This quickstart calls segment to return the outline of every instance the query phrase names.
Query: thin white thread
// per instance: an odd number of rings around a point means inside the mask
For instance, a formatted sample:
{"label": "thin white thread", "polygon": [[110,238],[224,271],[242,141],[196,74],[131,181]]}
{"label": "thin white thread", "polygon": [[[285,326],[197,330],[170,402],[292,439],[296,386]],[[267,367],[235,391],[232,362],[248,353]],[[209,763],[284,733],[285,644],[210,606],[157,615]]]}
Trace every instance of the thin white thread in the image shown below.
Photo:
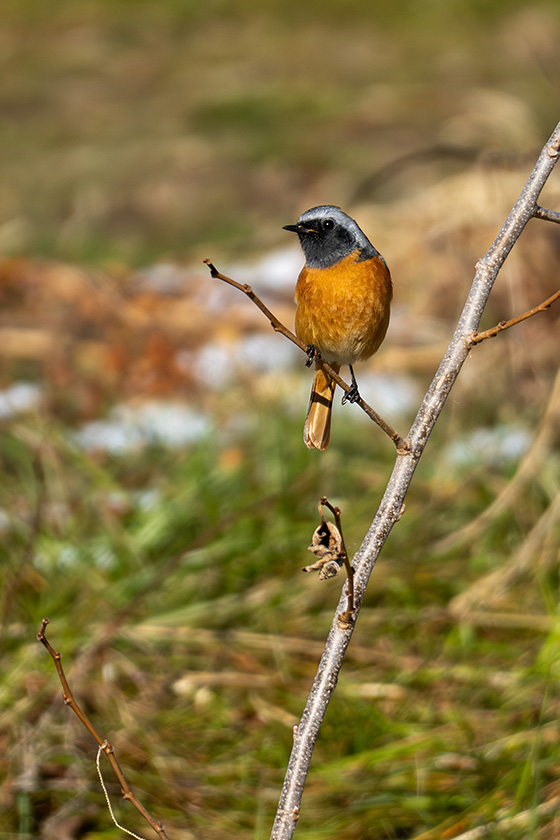
{"label": "thin white thread", "polygon": [[119,824],[114,814],[108,793],[105,785],[100,766],[100,761],[101,755],[109,743],[105,740],[98,748],[96,763],[97,771],[100,782],[106,801],[110,815],[116,827],[137,840],[146,840],[146,838],[136,834]]}

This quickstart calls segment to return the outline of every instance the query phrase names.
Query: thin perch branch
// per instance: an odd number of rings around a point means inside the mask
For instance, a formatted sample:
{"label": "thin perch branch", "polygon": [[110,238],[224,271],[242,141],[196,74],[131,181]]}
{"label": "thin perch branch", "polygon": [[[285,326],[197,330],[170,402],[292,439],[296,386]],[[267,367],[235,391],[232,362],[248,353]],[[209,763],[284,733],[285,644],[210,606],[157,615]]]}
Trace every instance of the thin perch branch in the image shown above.
{"label": "thin perch branch", "polygon": [[50,619],[44,617],[36,639],[43,644],[53,659],[63,690],[63,702],[70,707],[95,740],[102,751],[106,754],[120,784],[123,798],[132,804],[159,837],[163,840],[168,840],[161,822],[155,820],[138,800],[130,788],[114,753],[114,748],[107,740],[102,738],[77,703],[71,691],[61,663],[62,655],[52,647],[46,637],[45,631]]}
{"label": "thin perch branch", "polygon": [[[302,343],[298,337],[282,324],[279,320],[253,291],[250,285],[240,283],[220,273],[207,257],[203,262],[207,265],[213,278],[217,278],[244,293],[260,310],[266,316],[274,330],[280,333],[293,343],[307,355],[309,350],[308,346]],[[398,451],[403,452],[408,451],[408,443],[367,403],[361,397],[354,402],[392,439]],[[316,361],[345,393],[349,393],[351,388],[328,363],[319,356],[316,356]]]}
{"label": "thin perch branch", "polygon": [[422,403],[407,438],[410,448],[408,453],[398,453],[393,471],[378,510],[362,544],[354,558],[354,614],[347,628],[341,628],[337,615],[344,610],[346,595],[342,592],[313,685],[300,722],[294,732],[294,742],[270,840],[289,840],[295,831],[304,787],[315,743],[330,699],[333,694],[368,582],[378,557],[394,525],[400,517],[406,495],[417,465],[446,400],[473,345],[471,338],[476,332],[489,295],[500,269],[529,220],[537,214],[537,200],[558,159],[560,151],[560,122],[543,149],[518,199],[488,252],[478,264],[468,297],[448,348]]}
{"label": "thin perch branch", "polygon": [[507,321],[502,321],[493,327],[481,332],[473,332],[470,338],[471,345],[475,345],[486,339],[494,337],[500,332],[510,328],[516,325],[540,312],[547,310],[554,302],[560,298],[560,290],[559,290],[539,305],[514,318]]}

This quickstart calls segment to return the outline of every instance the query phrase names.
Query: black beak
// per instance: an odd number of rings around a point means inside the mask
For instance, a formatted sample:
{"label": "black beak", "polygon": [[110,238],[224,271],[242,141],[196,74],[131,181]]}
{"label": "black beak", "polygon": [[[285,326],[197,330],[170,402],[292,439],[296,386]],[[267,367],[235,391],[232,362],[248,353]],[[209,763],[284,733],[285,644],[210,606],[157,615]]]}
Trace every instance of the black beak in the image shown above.
{"label": "black beak", "polygon": [[283,229],[297,233],[298,235],[307,234],[316,234],[317,230],[309,227],[299,222],[293,225],[287,225],[283,226]]}

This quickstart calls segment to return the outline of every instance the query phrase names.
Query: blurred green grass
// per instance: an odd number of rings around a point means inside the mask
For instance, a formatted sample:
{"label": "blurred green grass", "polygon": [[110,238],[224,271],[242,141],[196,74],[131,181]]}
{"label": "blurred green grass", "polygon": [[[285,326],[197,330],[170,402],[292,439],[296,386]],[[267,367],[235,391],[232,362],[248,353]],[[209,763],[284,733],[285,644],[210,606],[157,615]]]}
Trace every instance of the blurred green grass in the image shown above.
{"label": "blurred green grass", "polygon": [[[371,175],[400,155],[443,143],[476,153],[533,154],[556,121],[560,17],[556,0],[479,3],[472,0],[368,3],[312,0],[257,3],[251,0],[197,4],[188,0],[149,2],[64,0],[60,2],[5,0],[0,26],[1,61],[0,104],[4,117],[0,129],[0,251],[101,263],[117,259],[136,266],[162,255],[190,256],[211,245],[223,252],[256,252],[280,241],[280,226],[302,209],[302,195],[307,206],[326,201],[345,204]],[[380,193],[369,190],[368,198],[392,197],[424,182],[418,169],[399,179],[398,171]],[[463,166],[461,159],[426,168],[430,181],[447,166]]]}
{"label": "blurred green grass", "polygon": [[[243,400],[245,424],[225,441],[219,435],[178,451],[154,446],[120,457],[82,452],[72,444],[72,387],[61,386],[39,416],[2,421],[0,432],[0,568],[2,595],[0,705],[0,837],[115,837],[96,779],[94,745],[62,703],[54,667],[34,638],[43,617],[50,616],[49,639],[61,651],[73,689],[100,731],[109,738],[135,791],[173,837],[267,838],[297,722],[316,668],[341,585],[301,574],[322,494],[341,505],[347,545],[352,553],[359,545],[390,473],[393,452],[382,436],[337,409],[335,444],[319,457],[301,443],[301,416],[268,404],[248,389],[216,410],[222,418]],[[557,2],[317,2],[135,2],[4,0],[0,25],[0,254],[141,267],[154,259],[195,260],[203,253],[247,257],[281,243],[280,226],[305,207],[324,200],[344,204],[358,194],[403,220],[402,204],[452,173],[463,172],[481,155],[491,181],[496,167],[515,166],[524,174],[557,119],[560,19]],[[520,342],[506,338],[476,378],[457,390],[415,476],[406,510],[374,572],[346,664],[317,746],[297,833],[306,838],[441,838],[536,806],[559,793],[557,524],[539,548],[534,573],[505,593],[498,606],[461,620],[449,607],[454,598],[521,548],[558,491],[558,441],[551,443],[543,468],[477,539],[442,552],[437,543],[476,518],[514,477],[517,461],[453,465],[448,448],[478,424],[491,428],[510,421],[535,429],[556,367],[529,331]],[[528,236],[494,309],[502,318],[505,298],[519,299],[516,277],[557,276],[553,240]],[[405,222],[391,260],[402,260],[398,305],[419,299],[431,275]],[[467,282],[454,263],[445,287],[435,284],[421,313],[451,324]],[[479,242],[460,216],[454,231],[425,230],[433,260],[457,251],[466,265]],[[393,160],[445,144],[457,153],[394,167]],[[539,816],[523,827],[509,826],[507,837],[539,836]],[[120,821],[146,836],[145,825],[121,802]],[[553,347],[553,328],[544,321],[541,341]],[[502,222],[502,205],[492,217],[493,230]],[[120,793],[105,771],[115,803]],[[2,380],[15,374],[6,361]]]}
{"label": "blurred green grass", "polygon": [[[172,838],[186,831],[202,837],[266,837],[293,735],[338,595],[340,580],[323,583],[301,573],[315,520],[313,509],[325,483],[323,464],[300,444],[300,423],[263,410],[232,448],[212,438],[183,454],[152,448],[135,457],[90,459],[68,444],[55,425],[5,430],[0,439],[3,509],[9,516],[2,534],[3,631],[2,708],[2,769],[12,784],[4,794],[1,837],[21,836],[24,811],[37,828],[50,816],[61,831],[65,812],[82,814],[81,836],[114,836],[96,781],[93,744],[63,706],[52,662],[32,638],[45,614],[53,620],[47,631],[52,644],[62,651],[70,683],[97,727],[113,742],[130,782],[149,809],[164,821]],[[435,478],[420,474],[410,493],[406,511],[374,573],[341,680],[318,743],[298,831],[305,837],[410,836],[451,823],[477,824],[539,804],[547,785],[554,785],[559,760],[556,573],[540,572],[536,588],[516,587],[503,604],[513,623],[492,626],[492,610],[483,625],[457,622],[446,609],[449,600],[482,572],[470,546],[444,557],[430,554],[429,545],[449,533],[450,521],[437,515],[440,500],[426,497]],[[391,467],[391,449],[374,434],[357,439],[354,424],[340,419],[342,438],[333,460],[346,462],[357,482],[343,486],[344,533],[350,546],[357,546]],[[487,531],[484,570],[505,563],[525,532],[518,524],[513,533],[501,519]],[[452,509],[457,527],[487,506],[476,487],[460,493]],[[543,505],[532,490],[519,501],[529,520],[538,517]],[[145,833],[135,816],[118,806],[126,827]],[[21,775],[27,765],[37,774],[25,785]],[[8,805],[18,789],[19,817]],[[510,467],[493,474],[508,481]],[[533,627],[532,616],[549,620]]]}

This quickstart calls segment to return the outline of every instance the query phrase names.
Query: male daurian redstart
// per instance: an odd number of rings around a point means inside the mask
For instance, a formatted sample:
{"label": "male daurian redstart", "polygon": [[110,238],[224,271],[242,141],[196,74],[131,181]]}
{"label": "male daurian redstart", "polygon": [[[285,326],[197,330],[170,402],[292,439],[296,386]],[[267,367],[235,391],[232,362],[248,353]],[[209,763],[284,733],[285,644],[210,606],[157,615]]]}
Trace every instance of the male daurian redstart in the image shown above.
{"label": "male daurian redstart", "polygon": [[[312,208],[301,215],[295,225],[286,225],[284,229],[297,233],[305,256],[305,265],[298,278],[295,296],[296,305],[295,330],[299,339],[309,347],[310,360],[316,351],[337,373],[342,365],[349,365],[352,378],[352,390],[345,398],[353,401],[359,397],[353,366],[356,361],[367,359],[377,351],[385,336],[389,323],[392,286],[390,273],[385,261],[354,220],[337,207],[324,205]],[[336,384],[316,363],[312,390],[304,430],[304,441],[308,448],[325,449],[329,444],[332,406]]]}

